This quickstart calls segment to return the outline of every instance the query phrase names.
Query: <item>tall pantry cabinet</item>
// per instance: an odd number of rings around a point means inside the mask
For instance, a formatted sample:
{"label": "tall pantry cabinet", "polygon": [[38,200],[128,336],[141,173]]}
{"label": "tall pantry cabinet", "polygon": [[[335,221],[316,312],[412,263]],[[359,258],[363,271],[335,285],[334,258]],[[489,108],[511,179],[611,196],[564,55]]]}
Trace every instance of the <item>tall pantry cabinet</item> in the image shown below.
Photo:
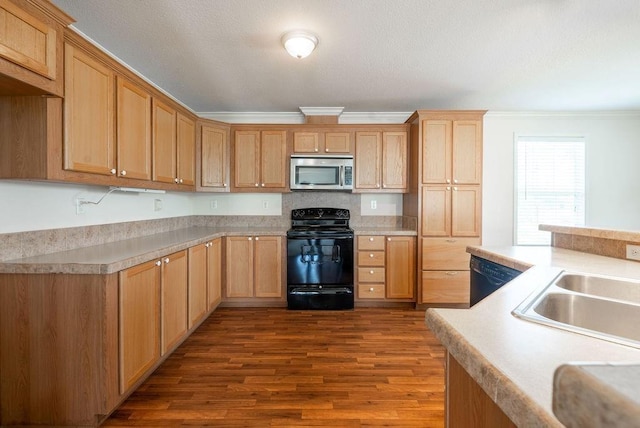
{"label": "tall pantry cabinet", "polygon": [[404,216],[416,218],[418,234],[417,274],[418,282],[418,304],[437,306],[468,306],[470,302],[470,291],[469,256],[466,252],[466,245],[479,245],[481,241],[482,161],[482,130],[484,111],[442,111],[418,110],[407,121],[410,125],[410,192],[404,196],[403,205]]}

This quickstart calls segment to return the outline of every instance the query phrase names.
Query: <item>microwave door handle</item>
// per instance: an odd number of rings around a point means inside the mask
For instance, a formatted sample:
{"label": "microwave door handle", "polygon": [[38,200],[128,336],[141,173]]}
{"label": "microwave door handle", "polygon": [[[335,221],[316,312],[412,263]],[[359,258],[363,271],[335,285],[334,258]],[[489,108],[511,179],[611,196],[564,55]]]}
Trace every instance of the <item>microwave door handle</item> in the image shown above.
{"label": "microwave door handle", "polygon": [[339,182],[340,187],[343,187],[344,185],[344,181],[345,169],[343,165],[340,165],[339,175],[339,179],[340,183]]}

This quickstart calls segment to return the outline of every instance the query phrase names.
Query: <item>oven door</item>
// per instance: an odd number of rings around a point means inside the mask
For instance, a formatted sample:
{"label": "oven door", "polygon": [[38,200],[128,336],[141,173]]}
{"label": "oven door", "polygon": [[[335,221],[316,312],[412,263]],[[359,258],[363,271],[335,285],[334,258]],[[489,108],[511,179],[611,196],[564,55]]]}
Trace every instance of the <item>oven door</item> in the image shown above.
{"label": "oven door", "polygon": [[287,242],[287,281],[289,285],[353,285],[353,236],[342,235],[342,237],[288,237]]}

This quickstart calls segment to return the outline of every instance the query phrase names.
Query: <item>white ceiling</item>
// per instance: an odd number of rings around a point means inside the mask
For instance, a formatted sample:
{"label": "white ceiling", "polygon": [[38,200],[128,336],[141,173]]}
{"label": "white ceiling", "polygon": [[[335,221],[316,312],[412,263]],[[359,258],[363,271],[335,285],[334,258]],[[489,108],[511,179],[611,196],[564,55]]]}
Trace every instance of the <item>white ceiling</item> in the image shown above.
{"label": "white ceiling", "polygon": [[[640,0],[248,0],[52,0],[77,20],[76,28],[196,112],[297,112],[299,106],[345,106],[345,112],[405,112],[417,109],[482,109],[508,111],[555,110],[640,110]],[[290,57],[279,42],[285,31],[302,28],[316,33],[321,41],[310,57],[300,60]]]}

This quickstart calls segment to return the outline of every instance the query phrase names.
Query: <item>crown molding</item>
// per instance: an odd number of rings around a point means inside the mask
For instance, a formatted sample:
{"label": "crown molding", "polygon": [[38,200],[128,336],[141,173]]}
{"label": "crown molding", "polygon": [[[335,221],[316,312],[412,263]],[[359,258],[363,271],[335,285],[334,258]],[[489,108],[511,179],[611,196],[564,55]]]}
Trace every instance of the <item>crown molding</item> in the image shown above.
{"label": "crown molding", "polygon": [[[203,118],[210,119],[232,124],[249,123],[276,124],[305,124],[305,115],[297,112],[198,112],[197,115]],[[339,124],[402,124],[414,112],[344,112],[339,117]]]}
{"label": "crown molding", "polygon": [[640,116],[640,110],[607,110],[597,111],[592,111],[489,111],[485,114],[485,118],[489,117],[504,118],[530,118],[535,117],[542,118],[546,117],[550,118],[569,117],[587,117],[591,118],[602,117],[631,117]]}

